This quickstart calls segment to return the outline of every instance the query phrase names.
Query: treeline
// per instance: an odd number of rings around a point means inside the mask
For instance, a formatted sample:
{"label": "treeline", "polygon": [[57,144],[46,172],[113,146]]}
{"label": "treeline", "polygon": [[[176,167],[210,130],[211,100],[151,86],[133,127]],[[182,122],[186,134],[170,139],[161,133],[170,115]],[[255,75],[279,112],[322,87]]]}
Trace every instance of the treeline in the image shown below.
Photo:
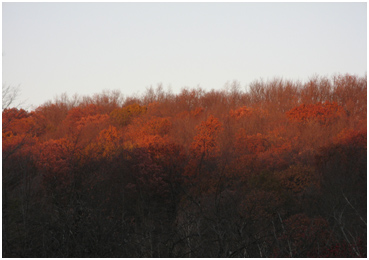
{"label": "treeline", "polygon": [[221,90],[184,89],[177,95],[159,88],[150,88],[140,97],[124,97],[120,92],[108,91],[89,97],[61,97],[46,103],[31,111],[8,107],[2,111],[3,201],[3,257],[367,257],[367,78],[350,75],[339,75],[332,78],[315,77],[303,84],[286,80],[256,81],[244,92],[236,82]]}

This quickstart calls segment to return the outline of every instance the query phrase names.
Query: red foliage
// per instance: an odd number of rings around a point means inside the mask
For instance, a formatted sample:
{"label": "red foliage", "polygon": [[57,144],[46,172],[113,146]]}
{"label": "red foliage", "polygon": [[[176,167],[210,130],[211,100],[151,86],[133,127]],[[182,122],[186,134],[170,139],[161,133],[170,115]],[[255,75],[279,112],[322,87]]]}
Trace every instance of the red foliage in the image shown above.
{"label": "red foliage", "polygon": [[146,118],[138,118],[134,119],[127,129],[125,133],[126,138],[131,142],[139,147],[148,147],[151,145],[158,143],[167,143],[169,139],[168,134],[172,126],[171,120],[169,118],[151,117],[150,119]]}
{"label": "red foliage", "polygon": [[73,108],[69,111],[64,123],[65,124],[69,125],[71,127],[75,127],[76,125],[83,117],[94,116],[98,114],[105,114],[104,112],[104,108],[94,104],[90,104],[82,107],[77,107]]}
{"label": "red foliage", "polygon": [[158,195],[165,196],[169,191],[169,185],[166,181],[166,175],[161,166],[155,163],[146,149],[142,148],[137,148],[132,150],[131,154],[132,160],[132,167],[135,174],[135,178],[136,182],[129,185],[131,189],[132,188],[141,193],[147,193],[151,195]]}
{"label": "red foliage", "polygon": [[[6,214],[10,229],[19,224],[8,220],[23,210],[21,232],[11,231],[7,247],[19,238],[23,245],[14,245],[26,250],[38,240],[30,236],[25,239],[20,234],[34,234],[30,217],[36,207],[53,211],[41,216],[51,224],[40,226],[43,241],[59,232],[61,236],[53,242],[61,246],[67,241],[74,243],[81,237],[90,244],[78,250],[90,250],[108,236],[100,236],[101,230],[124,232],[124,241],[118,241],[117,245],[133,243],[127,250],[133,250],[137,243],[151,245],[134,256],[145,256],[148,251],[153,255],[163,256],[171,243],[171,255],[186,255],[188,250],[194,257],[200,249],[195,244],[204,245],[212,256],[249,256],[308,257],[366,256],[365,245],[366,223],[367,136],[366,121],[366,80],[347,76],[336,78],[333,84],[324,79],[311,81],[304,85],[276,80],[269,84],[259,83],[252,85],[249,93],[223,91],[183,90],[179,95],[149,92],[149,96],[138,98],[126,98],[123,103],[118,96],[97,96],[80,103],[49,102],[30,112],[20,109],[5,109],[2,114],[2,149],[7,181],[6,191],[8,196]],[[99,228],[83,236],[71,227],[71,221],[80,216],[70,207],[84,207],[86,231],[96,224]],[[48,229],[58,221],[66,225],[55,232]],[[161,231],[175,238],[155,241]],[[28,204],[27,194],[35,193],[39,200]],[[143,237],[138,236],[147,226],[151,228]],[[180,217],[175,214],[183,214],[181,224],[174,221]],[[136,221],[135,226],[127,220],[127,216]],[[345,230],[350,237],[345,238],[340,226]],[[44,189],[37,190],[42,179]],[[77,250],[68,243],[67,250]]]}
{"label": "red foliage", "polygon": [[36,165],[39,169],[43,175],[43,183],[46,189],[52,192],[53,191],[60,192],[64,190],[71,184],[72,178],[72,174],[73,160],[77,160],[77,154],[75,148],[71,142],[65,138],[61,139],[55,140],[50,140],[43,143],[38,144],[35,148],[37,158]]}
{"label": "red foliage", "polygon": [[93,142],[90,142],[84,150],[84,154],[91,159],[97,159],[106,158],[111,159],[119,152],[119,148],[121,144],[122,136],[114,126],[109,126],[107,129],[103,129],[98,135]]}
{"label": "red foliage", "polygon": [[3,133],[9,131],[16,135],[16,134],[20,134],[29,132],[33,126],[33,121],[31,117],[30,119],[31,114],[26,111],[22,109],[19,109],[14,108],[10,109],[5,109],[2,113],[2,131]]}
{"label": "red foliage", "polygon": [[139,104],[133,104],[122,108],[118,108],[114,110],[110,113],[110,116],[113,122],[119,126],[125,126],[131,123],[132,119],[146,113],[148,107],[144,106],[140,106]]}
{"label": "red foliage", "polygon": [[248,116],[252,114],[253,110],[252,108],[249,108],[245,106],[244,106],[242,107],[241,107],[237,109],[233,110],[231,108],[230,112],[230,116],[236,118],[236,119],[240,119],[242,117]]}
{"label": "red foliage", "polygon": [[15,119],[19,119],[26,118],[29,116],[29,113],[23,109],[11,108],[10,109],[6,109],[2,112],[2,116],[3,124]]}
{"label": "red foliage", "polygon": [[204,108],[202,107],[197,107],[197,108],[191,111],[190,110],[190,115],[194,117],[196,117],[202,114],[204,110]]}
{"label": "red foliage", "polygon": [[12,154],[18,151],[25,145],[33,145],[36,140],[34,133],[35,125],[34,120],[31,114],[22,109],[11,108],[13,109],[5,109],[2,114],[2,144],[3,158],[6,158]]}
{"label": "red foliage", "polygon": [[57,140],[50,140],[39,144],[37,148],[38,152],[39,150],[37,164],[39,168],[43,169],[46,173],[59,173],[66,174],[70,168],[70,164],[69,163],[72,157],[73,149],[73,144],[69,142],[66,138]]}
{"label": "red foliage", "polygon": [[247,135],[246,131],[242,128],[236,135],[236,151],[243,154],[245,153],[248,154],[258,154],[267,151],[270,146],[271,146],[269,142],[264,136],[259,133],[256,135]]}
{"label": "red foliage", "polygon": [[323,103],[309,104],[303,104],[288,111],[286,114],[289,119],[294,122],[305,122],[314,121],[318,122],[322,124],[327,124],[332,122],[338,118],[344,116],[345,114],[343,107],[334,102],[329,102],[327,101]]}
{"label": "red foliage", "polygon": [[222,125],[218,119],[211,115],[207,120],[202,122],[201,124],[196,127],[197,133],[191,146],[191,150],[195,157],[204,156],[202,157],[208,158],[216,155],[218,151],[217,136],[218,138],[219,133],[223,130]]}

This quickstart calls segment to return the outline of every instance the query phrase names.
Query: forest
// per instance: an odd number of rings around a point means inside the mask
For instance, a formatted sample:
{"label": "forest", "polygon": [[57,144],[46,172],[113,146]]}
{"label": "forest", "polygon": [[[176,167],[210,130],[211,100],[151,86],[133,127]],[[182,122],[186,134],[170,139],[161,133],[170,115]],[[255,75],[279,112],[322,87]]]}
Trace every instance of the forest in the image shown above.
{"label": "forest", "polygon": [[243,90],[238,82],[228,83],[223,89],[206,91],[200,88],[184,88],[177,94],[164,90],[162,86],[148,88],[141,96],[125,96],[119,91],[107,91],[90,96],[59,96],[29,112],[9,104],[2,110],[2,257],[210,257],[367,257],[367,78],[349,74],[330,76],[315,76],[303,83],[276,78],[268,81],[256,80]]}

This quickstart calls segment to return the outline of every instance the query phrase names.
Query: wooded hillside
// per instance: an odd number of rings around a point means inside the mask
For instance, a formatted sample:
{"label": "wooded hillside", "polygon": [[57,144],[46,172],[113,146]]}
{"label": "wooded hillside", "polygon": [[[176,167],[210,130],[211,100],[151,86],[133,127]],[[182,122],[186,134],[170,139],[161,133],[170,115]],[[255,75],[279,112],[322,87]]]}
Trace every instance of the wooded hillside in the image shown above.
{"label": "wooded hillside", "polygon": [[8,107],[2,111],[3,201],[3,257],[367,257],[367,77],[339,75],[332,78],[316,77],[303,84],[286,80],[256,81],[244,92],[236,82],[222,90],[184,89],[178,94],[166,92],[160,87],[148,89],[142,97],[124,97],[120,92],[108,91],[90,97],[74,98],[62,97],[44,104],[32,111]]}

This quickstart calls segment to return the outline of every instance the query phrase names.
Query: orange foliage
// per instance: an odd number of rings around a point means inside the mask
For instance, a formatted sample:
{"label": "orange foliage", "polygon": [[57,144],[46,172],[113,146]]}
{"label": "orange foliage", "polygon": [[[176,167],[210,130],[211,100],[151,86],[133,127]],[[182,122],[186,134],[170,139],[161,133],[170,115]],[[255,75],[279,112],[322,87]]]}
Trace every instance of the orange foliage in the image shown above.
{"label": "orange foliage", "polygon": [[87,127],[96,127],[100,125],[105,125],[108,123],[109,117],[108,115],[101,115],[99,114],[97,115],[82,117],[79,121],[75,122],[76,126],[76,129],[80,130]]}
{"label": "orange foliage", "polygon": [[2,112],[2,116],[3,124],[5,124],[13,120],[18,119],[26,118],[29,116],[28,112],[22,109],[12,108],[10,109],[6,109]]}
{"label": "orange foliage", "polygon": [[263,135],[259,133],[255,135],[247,135],[246,131],[242,128],[236,135],[236,149],[239,153],[258,154],[264,152],[270,147],[270,143],[269,142]]}
{"label": "orange foliage", "polygon": [[143,131],[145,134],[152,135],[158,135],[163,136],[168,134],[170,129],[171,129],[172,124],[169,118],[162,118],[154,117],[149,120],[143,125]]}
{"label": "orange foliage", "polygon": [[66,104],[60,103],[53,104],[47,103],[37,108],[36,110],[31,112],[31,115],[35,122],[35,131],[39,137],[41,135],[45,138],[43,139],[58,138],[56,135],[58,129],[62,126],[66,117],[68,113],[68,108]]}
{"label": "orange foliage", "polygon": [[223,130],[222,125],[218,119],[211,115],[207,120],[202,122],[201,124],[196,127],[197,133],[192,144],[190,149],[194,154],[195,157],[199,156],[203,156],[206,158],[214,156],[217,154],[218,150],[217,138],[221,131]]}
{"label": "orange foliage", "polygon": [[59,173],[63,175],[68,174],[70,167],[70,161],[75,151],[73,144],[66,138],[55,140],[50,140],[42,143],[38,145],[38,159],[37,163],[38,167],[42,169],[47,173]]}
{"label": "orange foliage", "polygon": [[3,159],[17,151],[26,144],[31,145],[36,141],[34,134],[35,123],[33,118],[29,113],[22,109],[19,110],[15,108],[10,109],[5,109],[2,114],[2,143]]}
{"label": "orange foliage", "polygon": [[118,108],[114,110],[110,113],[110,116],[113,122],[120,126],[124,126],[129,125],[133,118],[134,118],[146,113],[148,107],[144,106],[140,106],[139,104],[133,104],[122,108]]}
{"label": "orange foliage", "polygon": [[2,133],[2,146],[3,158],[8,156],[12,154],[18,150],[24,145],[27,140],[27,135],[23,134],[14,135],[12,131],[7,131],[9,132]]}
{"label": "orange foliage", "polygon": [[201,116],[205,110],[203,107],[198,107],[190,111],[182,111],[176,115],[176,118],[182,118],[180,119],[189,118],[199,118],[200,114]]}
{"label": "orange foliage", "polygon": [[194,109],[195,110],[190,111],[190,115],[193,117],[196,117],[200,115],[204,110],[204,108],[202,107],[198,107]]}
{"label": "orange foliage", "polygon": [[166,143],[168,140],[168,134],[171,128],[172,124],[170,118],[151,117],[150,119],[138,118],[134,119],[128,127],[126,134],[126,138],[131,141],[138,145],[138,147],[148,147],[153,144],[158,143]]}
{"label": "orange foliage", "polygon": [[[96,225],[100,227],[87,236],[100,237],[101,230],[119,230],[115,233],[128,232],[124,239],[149,244],[151,255],[164,255],[169,240],[154,242],[145,240],[147,236],[136,236],[149,225],[155,231],[176,235],[178,245],[171,253],[186,256],[188,250],[195,256],[197,246],[204,237],[210,252],[219,252],[218,256],[262,256],[292,257],[321,256],[318,252],[332,249],[332,242],[342,246],[342,230],[349,234],[347,245],[366,238],[366,223],[360,224],[366,215],[367,142],[366,117],[366,80],[347,75],[335,78],[332,83],[325,79],[314,79],[304,85],[278,80],[268,83],[258,82],[252,85],[249,93],[222,91],[184,90],[178,95],[149,91],[148,96],[140,98],[126,98],[122,103],[119,94],[98,96],[79,103],[48,102],[30,113],[20,108],[5,109],[2,114],[2,149],[7,181],[6,193],[9,198],[5,215],[13,217],[23,211],[23,219],[14,222],[8,217],[9,229],[21,222],[27,223],[17,232],[9,232],[11,244],[18,239],[18,233],[34,234],[36,229],[44,232],[40,241],[45,241],[59,232],[63,238],[54,240],[52,250],[58,241],[74,243],[83,232]],[[22,210],[33,207],[52,210],[41,218],[50,221],[50,225],[41,225],[39,229],[32,228],[34,210]],[[13,245],[26,250],[38,240],[31,236],[24,239],[19,236],[26,245]],[[93,250],[94,242],[88,243],[82,250],[109,252],[107,246]],[[186,211],[180,228],[174,221],[179,211]],[[87,226],[73,230],[77,217]],[[44,191],[31,185],[42,180]],[[38,199],[28,204],[27,193]],[[133,219],[138,222],[132,226],[125,217]],[[11,209],[13,203],[20,204],[15,211]],[[84,213],[73,213],[77,208],[81,208]],[[57,221],[66,226],[58,229]],[[74,246],[67,244],[66,249],[73,250]],[[134,256],[146,255],[143,250]],[[183,204],[189,208],[178,210]],[[99,244],[105,241],[91,239]],[[22,194],[20,200],[14,194]]]}
{"label": "orange foliage", "polygon": [[[330,144],[322,147],[316,157],[316,161],[319,167],[330,174],[336,175],[341,174],[348,179],[345,181],[353,181],[357,178],[366,178],[367,143],[367,133],[366,129],[358,130],[346,129],[336,136]],[[339,171],[330,171],[328,165],[333,163],[339,165]],[[366,180],[364,183],[361,179],[357,184],[360,185],[366,184]]]}
{"label": "orange foliage", "polygon": [[147,148],[153,145],[158,144],[164,144],[168,142],[169,141],[167,137],[162,137],[158,135],[149,135],[148,135],[141,133],[143,132],[139,133],[137,137],[136,136],[133,142],[138,147],[145,147]]}
{"label": "orange foliage", "polygon": [[365,147],[366,149],[367,145],[366,139],[367,131],[365,127],[364,129],[360,130],[349,129],[345,129],[339,133],[336,137],[333,138],[333,143],[339,144],[350,144],[359,147]]}
{"label": "orange foliage", "polygon": [[268,111],[263,109],[259,107],[250,107],[244,106],[234,110],[232,109],[230,110],[229,115],[233,118],[237,119],[238,120],[244,118],[250,118],[251,116],[262,117],[266,117],[269,115]]}
{"label": "orange foliage", "polygon": [[120,134],[117,129],[113,126],[109,126],[107,129],[103,129],[99,134],[96,139],[88,145],[85,149],[85,154],[90,157],[92,157],[96,159],[105,158],[112,158],[119,150],[121,138],[122,138]]}
{"label": "orange foliage", "polygon": [[233,110],[231,108],[230,112],[230,116],[236,118],[236,119],[240,119],[241,117],[245,117],[251,115],[253,111],[253,109],[251,108],[249,108],[245,106],[241,107],[237,109]]}
{"label": "orange foliage", "polygon": [[96,138],[96,137],[103,129],[108,127],[109,121],[109,116],[105,114],[105,115],[98,114],[96,115],[89,115],[85,117],[80,118],[80,120],[76,122],[73,122],[74,128],[67,124],[64,126],[69,128],[66,129],[66,135],[69,139],[69,140],[73,142],[80,147],[84,147]]}
{"label": "orange foliage", "polygon": [[84,117],[90,116],[94,116],[98,114],[104,114],[104,108],[96,105],[94,104],[90,104],[83,107],[76,107],[71,109],[68,113],[64,123],[71,126],[71,127],[75,127],[77,123],[78,122]]}
{"label": "orange foliage", "polygon": [[11,109],[5,109],[2,113],[2,131],[3,133],[9,131],[10,131],[15,135],[24,133],[28,133],[33,127],[34,123],[33,117],[32,119],[31,114],[22,109],[19,109],[13,108]]}
{"label": "orange foliage", "polygon": [[327,124],[332,122],[338,118],[344,116],[345,114],[343,107],[334,102],[329,102],[327,101],[323,103],[309,104],[303,104],[290,110],[286,113],[287,117],[292,121],[297,122],[303,122],[314,121],[318,122],[322,124]]}

